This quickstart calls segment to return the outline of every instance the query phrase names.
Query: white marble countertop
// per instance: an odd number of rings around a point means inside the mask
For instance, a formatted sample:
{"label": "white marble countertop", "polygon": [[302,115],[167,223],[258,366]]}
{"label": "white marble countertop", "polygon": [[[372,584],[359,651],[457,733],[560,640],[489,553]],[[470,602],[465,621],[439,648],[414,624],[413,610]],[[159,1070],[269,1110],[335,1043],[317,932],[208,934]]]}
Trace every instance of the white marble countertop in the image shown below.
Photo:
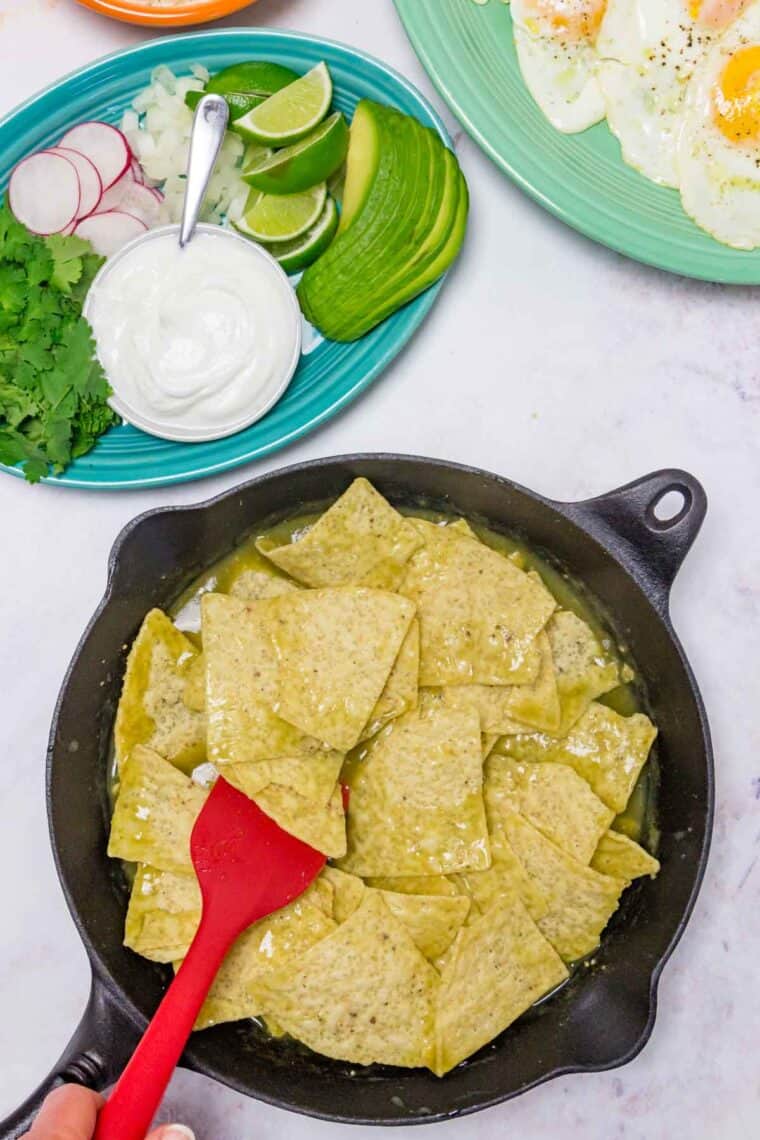
{"label": "white marble countertop", "polygon": [[[718,780],[718,808],[713,853],[695,915],[661,982],[659,1016],[651,1041],[637,1060],[619,1071],[557,1080],[499,1108],[437,1128],[452,1140],[495,1140],[507,1133],[533,1140],[670,1140],[742,1140],[760,1135],[760,992],[756,971],[760,933],[760,534],[760,323],[757,293],[681,280],[631,263],[564,228],[515,189],[465,136],[458,145],[472,191],[472,222],[465,254],[431,316],[408,350],[357,404],[322,430],[263,464],[197,485],[141,493],[85,494],[0,479],[0,713],[5,787],[0,844],[0,1118],[24,1098],[54,1063],[82,1011],[88,990],[88,965],[57,884],[47,840],[42,768],[50,716],[66,664],[104,586],[108,550],[119,528],[136,513],[159,504],[195,501],[265,468],[331,453],[385,449],[444,457],[490,468],[556,498],[585,498],[661,466],[683,466],[702,478],[712,502],[707,523],[673,590],[673,617],[701,683],[714,731]],[[0,0],[0,113],[69,70],[147,34],[97,17],[69,0]],[[229,23],[286,27],[331,36],[373,52],[400,69],[442,106],[404,37],[390,0],[264,0]],[[296,1140],[373,1134],[298,1118],[255,1103],[188,1073],[176,1074],[163,1117],[187,1121],[202,1140]]]}

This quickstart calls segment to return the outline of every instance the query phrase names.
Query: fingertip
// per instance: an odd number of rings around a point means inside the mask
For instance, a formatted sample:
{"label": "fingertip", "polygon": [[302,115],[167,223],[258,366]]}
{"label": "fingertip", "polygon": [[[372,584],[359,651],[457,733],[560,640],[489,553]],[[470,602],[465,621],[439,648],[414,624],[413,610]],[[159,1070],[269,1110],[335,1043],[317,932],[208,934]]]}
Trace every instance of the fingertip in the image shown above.
{"label": "fingertip", "polygon": [[162,1127],[148,1139],[151,1140],[195,1140],[195,1135],[191,1129],[184,1125],[178,1124],[171,1124]]}

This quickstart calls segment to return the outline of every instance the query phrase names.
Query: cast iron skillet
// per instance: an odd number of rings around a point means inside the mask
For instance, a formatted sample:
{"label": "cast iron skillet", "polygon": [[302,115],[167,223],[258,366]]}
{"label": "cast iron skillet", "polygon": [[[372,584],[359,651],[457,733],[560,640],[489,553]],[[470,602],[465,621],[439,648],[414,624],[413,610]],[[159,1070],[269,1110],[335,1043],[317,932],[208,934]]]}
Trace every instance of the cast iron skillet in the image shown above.
{"label": "cast iron skillet", "polygon": [[[653,881],[640,879],[607,929],[593,969],[578,971],[572,983],[442,1080],[425,1072],[376,1067],[363,1071],[263,1037],[252,1023],[223,1026],[195,1036],[182,1063],[237,1090],[277,1106],[334,1121],[387,1125],[442,1120],[498,1103],[558,1074],[611,1068],[628,1062],[643,1047],[653,1028],[658,977],[688,921],[705,868],[713,810],[713,775],[708,723],[693,675],[669,622],[668,605],[670,586],[704,519],[707,498],[699,482],[684,471],[662,470],[594,500],[569,504],[549,501],[495,475],[441,461],[381,454],[319,460],[265,475],[200,506],[162,509],[142,515],[124,529],[112,550],[107,590],[73,657],[54,715],[47,761],[47,794],[51,840],[63,889],[93,968],[92,994],[81,1024],[52,1074],[18,1112],[0,1127],[0,1136],[13,1140],[25,1130],[45,1094],[64,1079],[103,1089],[117,1077],[162,993],[167,974],[122,947],[125,900],[107,856],[106,756],[127,650],[147,610],[172,603],[187,583],[265,520],[293,514],[301,505],[335,498],[357,475],[365,475],[395,504],[440,507],[487,520],[493,528],[515,531],[584,583],[610,613],[644,680],[652,715],[659,726],[659,813],[661,874]],[[683,496],[682,510],[670,521],[658,521],[654,506],[672,488]]]}

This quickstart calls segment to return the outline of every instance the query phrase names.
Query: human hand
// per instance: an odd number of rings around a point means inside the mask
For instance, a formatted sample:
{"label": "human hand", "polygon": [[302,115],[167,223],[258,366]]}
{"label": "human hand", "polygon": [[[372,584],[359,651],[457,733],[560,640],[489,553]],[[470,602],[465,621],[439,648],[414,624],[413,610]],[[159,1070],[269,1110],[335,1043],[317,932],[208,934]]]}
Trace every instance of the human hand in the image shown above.
{"label": "human hand", "polygon": [[[103,1103],[103,1098],[98,1094],[78,1085],[65,1085],[52,1092],[46,1099],[31,1129],[22,1140],[90,1140],[94,1134],[98,1112]],[[153,1132],[145,1140],[194,1140],[194,1135],[189,1128],[182,1125],[173,1124],[162,1126]]]}

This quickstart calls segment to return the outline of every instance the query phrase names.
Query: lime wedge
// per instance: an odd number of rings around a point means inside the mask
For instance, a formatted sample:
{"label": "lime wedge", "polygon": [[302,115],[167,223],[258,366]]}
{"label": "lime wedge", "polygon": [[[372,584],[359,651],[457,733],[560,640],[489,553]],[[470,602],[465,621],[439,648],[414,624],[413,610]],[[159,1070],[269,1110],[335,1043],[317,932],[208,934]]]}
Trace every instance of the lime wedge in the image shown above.
{"label": "lime wedge", "polygon": [[297,141],[315,129],[328,112],[332,96],[332,82],[326,65],[321,63],[301,78],[281,89],[234,123],[232,129],[248,140],[271,146],[284,146]]}
{"label": "lime wedge", "polygon": [[266,61],[247,61],[230,66],[212,76],[207,85],[207,92],[226,94],[233,92],[248,93],[259,95],[269,96],[299,79],[298,73],[286,67]]}
{"label": "lime wedge", "polygon": [[323,211],[316,223],[301,236],[291,241],[275,243],[267,247],[270,253],[274,256],[286,273],[295,273],[308,267],[324,253],[332,241],[338,228],[339,215],[334,200],[328,196]]}
{"label": "lime wedge", "polygon": [[262,243],[276,243],[293,240],[303,234],[318,221],[325,204],[326,196],[326,185],[321,184],[299,194],[274,196],[252,190],[243,217],[233,224],[240,232]]}
{"label": "lime wedge", "polygon": [[331,115],[314,130],[298,142],[245,165],[242,172],[242,179],[255,188],[270,194],[289,194],[303,191],[330,177],[344,162],[348,147],[349,132],[343,115],[337,112]]}

